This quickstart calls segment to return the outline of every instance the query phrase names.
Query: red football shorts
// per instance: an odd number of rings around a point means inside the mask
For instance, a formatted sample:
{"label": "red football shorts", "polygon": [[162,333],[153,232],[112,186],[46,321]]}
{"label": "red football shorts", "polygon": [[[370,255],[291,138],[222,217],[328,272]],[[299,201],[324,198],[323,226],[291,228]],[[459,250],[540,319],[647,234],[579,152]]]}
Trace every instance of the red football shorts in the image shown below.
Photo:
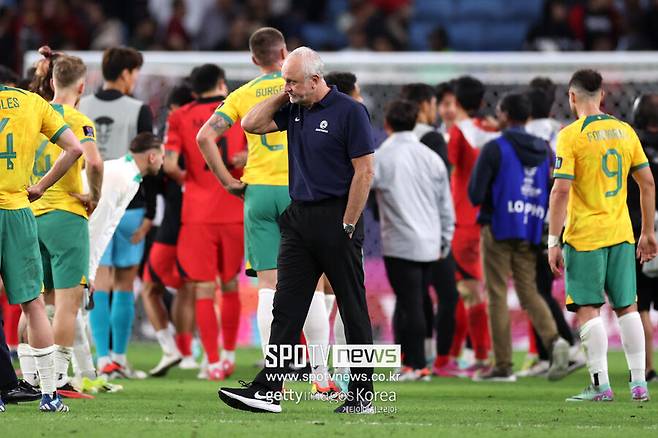
{"label": "red football shorts", "polygon": [[244,237],[243,224],[183,224],[180,230],[177,247],[177,253],[179,264],[184,276],[189,280],[203,282],[215,282],[218,275],[223,283],[230,281],[239,273],[244,257]]}
{"label": "red football shorts", "polygon": [[481,261],[480,242],[480,233],[479,226],[473,227],[456,227],[453,238],[452,245],[452,251],[457,267],[456,277],[458,281],[471,279],[482,280],[483,278]]}
{"label": "red football shorts", "polygon": [[179,289],[182,285],[182,279],[177,262],[177,250],[175,245],[171,245],[158,242],[154,242],[151,247],[146,265],[145,263],[143,277],[144,281],[153,283],[162,284],[168,287]]}

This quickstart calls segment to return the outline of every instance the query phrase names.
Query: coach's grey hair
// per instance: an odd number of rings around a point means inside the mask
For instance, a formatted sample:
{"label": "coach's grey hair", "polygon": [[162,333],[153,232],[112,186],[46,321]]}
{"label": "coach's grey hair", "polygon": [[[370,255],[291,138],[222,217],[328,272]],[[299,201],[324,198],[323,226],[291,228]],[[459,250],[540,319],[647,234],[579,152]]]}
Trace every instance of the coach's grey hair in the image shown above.
{"label": "coach's grey hair", "polygon": [[300,57],[302,62],[303,69],[305,77],[309,78],[315,75],[323,77],[324,64],[318,53],[309,47],[301,46],[292,51],[288,56],[287,59],[295,57]]}

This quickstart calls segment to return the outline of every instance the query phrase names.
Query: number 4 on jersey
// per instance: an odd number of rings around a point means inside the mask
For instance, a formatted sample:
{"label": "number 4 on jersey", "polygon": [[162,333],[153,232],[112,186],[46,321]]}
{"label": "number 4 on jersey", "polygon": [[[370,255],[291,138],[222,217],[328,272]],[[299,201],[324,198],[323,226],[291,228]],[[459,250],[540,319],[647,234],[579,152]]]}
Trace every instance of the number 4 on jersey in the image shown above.
{"label": "number 4 on jersey", "polygon": [[[14,170],[14,164],[12,160],[17,157],[16,153],[13,149],[13,133],[8,133],[6,136],[6,149],[4,152],[0,152],[0,160],[6,160],[6,166],[7,170]],[[2,133],[9,121],[9,118],[4,118],[0,120],[0,133]]]}

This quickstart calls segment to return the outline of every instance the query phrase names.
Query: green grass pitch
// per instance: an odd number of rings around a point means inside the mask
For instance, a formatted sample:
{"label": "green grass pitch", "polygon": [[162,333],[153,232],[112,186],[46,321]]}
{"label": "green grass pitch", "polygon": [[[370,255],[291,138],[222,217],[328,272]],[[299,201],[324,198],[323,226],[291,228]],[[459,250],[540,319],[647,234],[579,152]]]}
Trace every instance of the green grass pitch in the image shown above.
{"label": "green grass pitch", "polygon": [[[284,402],[282,414],[254,414],[235,411],[222,404],[217,397],[218,383],[196,380],[196,371],[172,370],[166,378],[121,382],[125,388],[123,393],[98,395],[95,400],[67,400],[72,412],[65,414],[39,413],[37,403],[7,406],[7,412],[0,414],[0,437],[63,436],[100,437],[255,437],[356,436],[360,438],[404,436],[408,438],[427,437],[477,437],[500,436],[509,437],[548,436],[561,438],[575,436],[658,437],[658,401],[641,404],[632,403],[629,399],[625,359],[622,353],[615,352],[610,355],[611,380],[617,400],[611,403],[565,403],[564,399],[582,389],[587,382],[586,371],[582,370],[557,383],[551,383],[539,378],[521,379],[516,383],[477,383],[462,379],[434,379],[428,383],[378,383],[375,389],[381,391],[396,391],[396,402],[378,403],[379,408],[388,407],[397,411],[366,416],[333,414],[334,403],[308,400],[300,403]],[[251,380],[257,371],[254,365],[260,354],[257,349],[242,349],[237,352],[239,365],[235,376],[220,385],[235,386],[238,379]],[[136,368],[147,370],[159,360],[159,348],[154,344],[134,344],[128,354]],[[297,391],[308,391],[308,384],[296,383],[288,386]],[[658,384],[649,387],[658,397]]]}

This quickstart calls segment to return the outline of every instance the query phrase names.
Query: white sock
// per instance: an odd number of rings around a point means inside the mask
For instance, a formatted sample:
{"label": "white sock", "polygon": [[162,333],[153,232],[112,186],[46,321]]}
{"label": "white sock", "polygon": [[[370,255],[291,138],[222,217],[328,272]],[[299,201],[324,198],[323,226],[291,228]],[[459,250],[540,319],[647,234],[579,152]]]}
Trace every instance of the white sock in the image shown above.
{"label": "white sock", "polygon": [[127,355],[125,354],[116,354],[118,353],[111,352],[111,356],[112,360],[122,366],[125,366],[127,363]]}
{"label": "white sock", "polygon": [[585,352],[588,369],[593,383],[600,385],[609,383],[607,358],[608,340],[607,334],[600,316],[584,323],[580,329],[580,337]]}
{"label": "white sock", "polygon": [[99,356],[97,360],[97,368],[101,373],[105,367],[110,364],[111,364],[112,360],[110,356]]}
{"label": "white sock", "polygon": [[36,362],[34,357],[32,349],[28,344],[20,343],[18,346],[17,352],[19,359],[20,367],[22,372],[22,376],[25,381],[33,386],[39,386],[39,379]]}
{"label": "white sock", "polygon": [[73,346],[72,361],[73,369],[76,376],[82,378],[86,377],[92,380],[96,378],[96,369],[95,369],[87,335],[85,320],[80,310],[76,316],[75,337]]}
{"label": "white sock", "polygon": [[645,337],[641,319],[639,312],[633,312],[624,315],[618,318],[622,343],[630,372],[630,378],[632,382],[644,382],[646,377],[645,374],[645,358],[646,354],[645,347]]}
{"label": "white sock", "polygon": [[312,299],[304,325],[303,330],[307,343],[309,353],[310,363],[316,378],[315,380],[325,380],[327,372],[323,358],[328,354],[329,334],[329,322],[325,305],[324,293],[316,291]]}
{"label": "white sock", "polygon": [[32,348],[32,349],[36,363],[37,370],[39,374],[42,394],[52,395],[56,391],[55,376],[55,365],[54,358],[55,346],[52,345],[44,348]]}
{"label": "white sock", "polygon": [[235,351],[223,350],[222,349],[221,356],[221,360],[223,361],[225,360],[231,363],[235,363]]}
{"label": "white sock", "polygon": [[271,325],[273,318],[272,309],[273,311],[273,302],[275,290],[265,288],[258,291],[257,320],[259,333],[261,341],[261,345],[263,350],[263,354],[265,354],[265,346],[268,344],[270,336]]}
{"label": "white sock", "polygon": [[156,337],[159,343],[164,354],[170,356],[181,356],[176,344],[173,334],[167,329],[163,329],[156,332]]}
{"label": "white sock", "polygon": [[72,355],[73,348],[59,345],[54,345],[55,350],[54,357],[55,370],[56,386],[59,388],[68,383],[68,370]]}
{"label": "white sock", "polygon": [[334,345],[347,345],[344,326],[342,318],[338,309],[337,310],[334,322]]}
{"label": "white sock", "polygon": [[328,294],[324,294],[325,305],[328,317],[329,318],[333,309],[335,301],[335,295],[333,294]]}

